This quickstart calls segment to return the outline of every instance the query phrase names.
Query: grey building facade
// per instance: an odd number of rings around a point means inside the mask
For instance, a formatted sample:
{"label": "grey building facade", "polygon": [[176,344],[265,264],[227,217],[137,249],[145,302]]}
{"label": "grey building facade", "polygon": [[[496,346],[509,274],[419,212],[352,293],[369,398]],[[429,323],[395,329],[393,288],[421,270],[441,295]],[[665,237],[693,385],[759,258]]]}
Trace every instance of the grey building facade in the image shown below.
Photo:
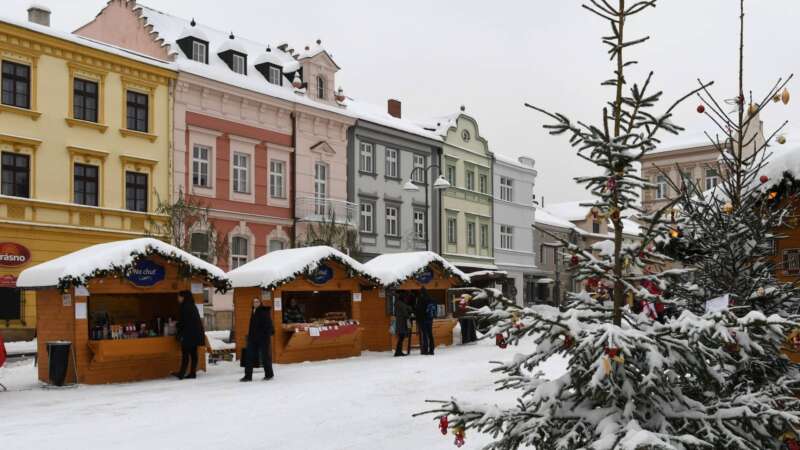
{"label": "grey building facade", "polygon": [[[348,131],[348,174],[347,189],[348,201],[357,204],[359,239],[358,259],[365,261],[384,253],[426,250],[440,252],[439,234],[435,231],[440,229],[440,193],[433,189],[433,182],[440,173],[437,169],[423,170],[432,165],[440,165],[442,144],[420,128],[418,134],[366,120],[360,119]],[[403,188],[410,179],[413,170],[415,175],[413,182],[419,189],[413,192]],[[425,186],[426,182],[428,186],[428,200],[426,209]],[[424,168],[415,171],[416,166]]]}

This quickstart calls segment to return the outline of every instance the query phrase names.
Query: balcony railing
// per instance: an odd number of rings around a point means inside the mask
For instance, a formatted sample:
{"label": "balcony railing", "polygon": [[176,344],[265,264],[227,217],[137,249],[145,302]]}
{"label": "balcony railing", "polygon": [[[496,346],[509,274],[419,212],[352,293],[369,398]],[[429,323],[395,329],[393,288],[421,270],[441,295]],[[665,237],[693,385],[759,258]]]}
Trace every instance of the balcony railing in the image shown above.
{"label": "balcony railing", "polygon": [[358,217],[358,205],[347,201],[343,200],[310,196],[299,196],[296,200],[296,215],[298,219],[302,221],[315,222],[330,221],[334,220],[338,223],[349,225],[356,226]]}

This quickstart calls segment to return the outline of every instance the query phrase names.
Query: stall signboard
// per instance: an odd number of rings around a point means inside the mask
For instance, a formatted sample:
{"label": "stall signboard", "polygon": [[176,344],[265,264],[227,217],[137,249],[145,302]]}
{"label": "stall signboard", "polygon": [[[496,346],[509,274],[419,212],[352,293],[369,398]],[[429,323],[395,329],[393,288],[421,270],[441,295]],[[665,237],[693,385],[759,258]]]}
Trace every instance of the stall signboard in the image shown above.
{"label": "stall signboard", "polygon": [[308,275],[308,279],[315,284],[319,285],[324,284],[333,278],[333,269],[326,265],[320,265],[316,270],[312,272]]}
{"label": "stall signboard", "polygon": [[143,259],[136,262],[134,266],[130,268],[127,274],[127,279],[133,284],[140,287],[149,287],[153,286],[165,278],[165,271],[164,267],[150,260]]}
{"label": "stall signboard", "polygon": [[15,275],[7,274],[5,275],[0,275],[0,288],[16,288],[16,284],[17,278]]}
{"label": "stall signboard", "polygon": [[11,242],[0,242],[0,266],[9,267],[14,267],[23,265],[29,262],[31,257],[31,254],[28,248],[19,244]]}
{"label": "stall signboard", "polygon": [[422,284],[426,284],[430,283],[433,279],[433,272],[429,269],[425,269],[425,270],[421,272],[416,276],[416,280],[420,283]]}

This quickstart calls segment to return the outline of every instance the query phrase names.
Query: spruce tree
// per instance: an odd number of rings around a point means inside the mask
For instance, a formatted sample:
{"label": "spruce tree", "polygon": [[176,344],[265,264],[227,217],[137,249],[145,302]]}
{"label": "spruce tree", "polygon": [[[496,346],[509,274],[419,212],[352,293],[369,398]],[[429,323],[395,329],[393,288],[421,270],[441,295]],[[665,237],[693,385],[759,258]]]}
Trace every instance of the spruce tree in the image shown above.
{"label": "spruce tree", "polygon": [[[793,380],[770,373],[770,383],[739,382],[732,376],[748,357],[760,362],[766,353],[790,372],[797,368],[780,356],[784,338],[794,324],[788,317],[753,309],[736,314],[724,311],[709,312],[687,307],[689,301],[679,294],[692,291],[691,267],[679,268],[661,249],[669,234],[677,231],[672,220],[678,199],[647,215],[638,205],[641,189],[655,187],[638,175],[637,163],[658,146],[662,135],[683,130],[672,122],[672,112],[681,101],[710,87],[705,82],[661,113],[653,112],[663,94],[651,90],[652,73],[640,84],[629,85],[624,72],[635,62],[624,58],[628,48],[644,43],[648,38],[629,38],[625,33],[628,20],[655,7],[656,0],[626,1],[592,0],[583,7],[609,23],[612,34],[603,38],[614,65],[614,77],[604,82],[615,94],[603,109],[599,126],[573,121],[563,115],[529,105],[553,121],[545,126],[553,135],[566,135],[579,156],[603,169],[599,175],[577,178],[595,196],[591,211],[600,219],[608,219],[614,224],[614,239],[584,250],[562,241],[578,280],[585,280],[586,290],[569,296],[565,307],[538,305],[521,308],[491,288],[479,293],[473,301],[486,304],[471,313],[492,324],[489,333],[501,348],[511,345],[518,353],[509,361],[497,363],[498,389],[518,391],[516,404],[479,405],[457,399],[433,402],[438,406],[421,414],[434,414],[443,433],[452,430],[460,447],[470,429],[493,437],[487,449],[514,449],[531,446],[541,450],[758,449],[776,448],[782,434],[800,425],[799,404],[793,393]],[[638,211],[646,223],[639,243],[625,244],[622,239],[622,216]],[[567,372],[549,378],[536,368],[558,354],[568,358]],[[659,314],[659,305],[669,305],[675,314]],[[638,314],[635,302],[648,306]]]}

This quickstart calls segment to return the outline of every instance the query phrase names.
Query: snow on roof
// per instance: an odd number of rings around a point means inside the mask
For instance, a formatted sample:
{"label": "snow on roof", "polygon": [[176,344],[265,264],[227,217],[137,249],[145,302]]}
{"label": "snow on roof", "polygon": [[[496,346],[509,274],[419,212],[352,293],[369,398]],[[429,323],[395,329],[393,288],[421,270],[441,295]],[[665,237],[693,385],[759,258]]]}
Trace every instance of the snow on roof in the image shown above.
{"label": "snow on roof", "polygon": [[29,268],[21,272],[16,285],[22,288],[32,288],[57,286],[63,288],[70,286],[85,285],[89,279],[106,276],[111,273],[125,273],[139,259],[157,255],[187,267],[192,274],[202,276],[218,289],[223,291],[229,288],[228,278],[221,269],[169,244],[153,238],[141,238],[94,245]]}
{"label": "snow on roof", "polygon": [[428,119],[417,121],[418,125],[439,135],[445,137],[449,129],[457,126],[457,120],[460,116],[461,112],[435,117]]}
{"label": "snow on roof", "polygon": [[684,133],[677,135],[668,135],[657,148],[649,153],[652,154],[680,150],[702,147],[712,145],[712,143],[703,131],[688,133]]}
{"label": "snow on roof", "polygon": [[790,138],[786,146],[779,147],[771,146],[768,151],[772,152],[767,164],[760,172],[759,176],[755,180],[765,175],[769,178],[769,182],[762,185],[762,189],[765,190],[780,182],[786,172],[796,179],[800,179],[800,147],[797,140],[793,142]]}
{"label": "snow on roof", "polygon": [[[624,234],[634,236],[639,236],[642,232],[642,228],[640,224],[628,218],[622,218],[623,232]],[[609,230],[614,230],[613,222],[609,221]]]}
{"label": "snow on roof", "polygon": [[228,39],[224,40],[221,44],[217,49],[217,53],[222,53],[226,51],[232,51],[243,54],[248,55],[248,49],[242,44],[240,40],[237,40],[233,34],[230,34]]}
{"label": "snow on roof", "polygon": [[272,289],[289,282],[300,276],[314,271],[326,261],[335,261],[343,265],[351,275],[359,276],[377,283],[377,279],[359,262],[334,248],[326,246],[311,246],[270,252],[231,271],[227,275],[234,288],[241,287],[260,287],[264,289]]}
{"label": "snow on roof", "polygon": [[359,101],[348,97],[345,101],[345,105],[350,113],[363,120],[403,131],[440,142],[443,140],[441,136],[407,120],[399,119],[388,114],[386,110],[371,104]]}
{"label": "snow on roof", "polygon": [[[534,166],[523,163],[520,158],[516,158],[499,153],[493,153],[494,157],[496,160],[523,170],[535,171]],[[528,158],[531,162],[535,161],[531,158]]]}
{"label": "snow on roof", "polygon": [[549,213],[564,220],[573,221],[580,221],[585,219],[590,212],[591,208],[590,206],[582,206],[582,203],[587,203],[584,201],[575,201],[571,202],[566,202],[551,204],[545,208]]}
{"label": "snow on roof", "polygon": [[594,243],[591,246],[592,249],[598,251],[600,256],[607,257],[612,257],[614,254],[614,250],[615,246],[614,241],[610,240],[605,240]]}
{"label": "snow on roof", "polygon": [[200,29],[196,26],[191,25],[184,28],[182,32],[176,37],[176,41],[183,39],[187,37],[193,37],[208,42],[209,40],[208,36]]}
{"label": "snow on roof", "polygon": [[261,64],[267,63],[279,66],[283,64],[282,60],[276,55],[273,53],[272,48],[268,46],[266,50],[257,56],[257,57],[254,61],[254,66],[257,66]]}
{"label": "snow on roof", "polygon": [[575,224],[567,220],[557,217],[550,213],[544,208],[536,208],[534,216],[534,222],[538,224],[546,225],[563,228],[574,230],[578,230]]}
{"label": "snow on roof", "polygon": [[32,31],[53,37],[79,45],[98,50],[154,66],[164,69],[174,70],[174,68],[169,62],[147,56],[140,53],[72,34],[68,32],[58,30],[47,26],[41,25],[27,21],[22,21],[14,19],[8,17],[0,16],[0,22]]}
{"label": "snow on roof", "polygon": [[469,283],[469,277],[436,253],[428,251],[421,251],[417,252],[393,253],[379,255],[367,262],[364,266],[368,271],[381,281],[382,286],[390,286],[399,284],[419,274],[431,265],[438,265],[445,273],[456,277],[465,283]]}

